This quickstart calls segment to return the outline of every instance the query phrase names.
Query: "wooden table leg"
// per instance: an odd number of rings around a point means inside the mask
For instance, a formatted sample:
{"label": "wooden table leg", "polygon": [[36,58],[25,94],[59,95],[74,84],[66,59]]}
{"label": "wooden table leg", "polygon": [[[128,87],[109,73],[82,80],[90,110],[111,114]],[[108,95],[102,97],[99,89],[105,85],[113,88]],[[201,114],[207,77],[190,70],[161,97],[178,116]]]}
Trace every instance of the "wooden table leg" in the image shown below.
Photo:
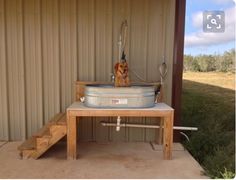
{"label": "wooden table leg", "polygon": [[162,117],[160,117],[160,123],[159,124],[160,128],[158,129],[156,129],[156,143],[160,145],[162,145],[163,141],[163,127],[162,129],[163,125],[163,121],[164,121]]}
{"label": "wooden table leg", "polygon": [[174,111],[171,111],[169,116],[164,118],[164,130],[163,143],[163,147],[164,159],[170,160],[171,158],[172,160],[172,153],[173,137],[173,121]]}
{"label": "wooden table leg", "polygon": [[74,116],[70,116],[68,112],[67,119],[67,159],[71,159],[75,160],[77,155],[76,149],[77,143],[77,132],[76,117]]}

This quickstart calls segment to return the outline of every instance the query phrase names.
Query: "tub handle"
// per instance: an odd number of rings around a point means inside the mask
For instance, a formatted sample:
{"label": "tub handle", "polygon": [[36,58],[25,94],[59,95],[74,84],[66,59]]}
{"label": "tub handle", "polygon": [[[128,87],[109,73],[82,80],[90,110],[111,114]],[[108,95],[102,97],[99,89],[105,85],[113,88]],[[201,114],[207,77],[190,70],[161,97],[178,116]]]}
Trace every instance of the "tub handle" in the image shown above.
{"label": "tub handle", "polygon": [[83,104],[85,101],[85,97],[80,97],[80,100]]}

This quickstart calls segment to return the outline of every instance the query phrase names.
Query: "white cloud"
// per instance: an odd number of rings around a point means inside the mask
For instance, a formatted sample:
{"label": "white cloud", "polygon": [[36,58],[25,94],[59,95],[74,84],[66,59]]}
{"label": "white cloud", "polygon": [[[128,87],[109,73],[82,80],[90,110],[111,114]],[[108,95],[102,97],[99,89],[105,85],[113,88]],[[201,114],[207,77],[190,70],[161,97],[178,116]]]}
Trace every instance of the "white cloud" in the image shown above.
{"label": "white cloud", "polygon": [[194,27],[199,28],[199,31],[185,36],[185,46],[188,47],[199,46],[197,47],[205,46],[209,46],[218,44],[222,44],[236,40],[235,39],[235,19],[236,14],[235,12],[235,8],[230,8],[226,10],[225,11],[225,32],[223,33],[204,33],[202,30],[202,22],[203,18],[202,16],[202,12],[199,12],[193,15],[193,17],[192,22]]}
{"label": "white cloud", "polygon": [[203,20],[203,12],[199,12],[195,13],[192,17],[192,23],[194,27],[198,28],[202,28]]}
{"label": "white cloud", "polygon": [[232,2],[236,2],[233,0],[214,0],[212,1],[218,4],[227,4]]}

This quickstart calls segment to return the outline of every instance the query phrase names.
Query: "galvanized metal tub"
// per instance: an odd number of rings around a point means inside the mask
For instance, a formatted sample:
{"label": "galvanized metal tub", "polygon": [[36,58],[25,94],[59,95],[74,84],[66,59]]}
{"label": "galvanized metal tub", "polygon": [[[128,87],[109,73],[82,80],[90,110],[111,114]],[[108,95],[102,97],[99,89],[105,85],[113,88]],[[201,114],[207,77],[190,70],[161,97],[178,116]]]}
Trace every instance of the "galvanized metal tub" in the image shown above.
{"label": "galvanized metal tub", "polygon": [[85,105],[89,107],[100,108],[144,108],[153,107],[155,103],[154,104],[155,98],[155,90],[154,86],[148,85],[135,85],[128,87],[115,87],[111,85],[87,85],[85,88]]}

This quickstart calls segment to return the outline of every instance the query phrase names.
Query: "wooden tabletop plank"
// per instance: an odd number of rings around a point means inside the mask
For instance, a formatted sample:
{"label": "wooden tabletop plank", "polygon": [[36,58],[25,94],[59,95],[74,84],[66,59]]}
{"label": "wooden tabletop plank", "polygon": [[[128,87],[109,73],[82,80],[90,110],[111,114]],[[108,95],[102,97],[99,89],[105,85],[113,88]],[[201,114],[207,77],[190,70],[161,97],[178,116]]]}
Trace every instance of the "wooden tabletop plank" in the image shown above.
{"label": "wooden tabletop plank", "polygon": [[164,103],[159,103],[155,104],[155,106],[154,107],[146,108],[94,108],[85,106],[84,103],[80,102],[74,102],[74,103],[70,105],[67,109],[68,110],[85,110],[102,111],[120,111],[118,110],[123,111],[151,111],[156,110],[167,111],[171,111],[174,109],[168,105]]}
{"label": "wooden tabletop plank", "polygon": [[90,117],[106,117],[104,116],[113,117],[119,116],[126,117],[165,117],[170,116],[170,115],[174,110],[173,108],[164,103],[157,103],[154,107],[148,108],[123,108],[94,108],[86,107],[83,103],[79,102],[75,102],[68,108],[67,109],[67,115],[71,116]]}

